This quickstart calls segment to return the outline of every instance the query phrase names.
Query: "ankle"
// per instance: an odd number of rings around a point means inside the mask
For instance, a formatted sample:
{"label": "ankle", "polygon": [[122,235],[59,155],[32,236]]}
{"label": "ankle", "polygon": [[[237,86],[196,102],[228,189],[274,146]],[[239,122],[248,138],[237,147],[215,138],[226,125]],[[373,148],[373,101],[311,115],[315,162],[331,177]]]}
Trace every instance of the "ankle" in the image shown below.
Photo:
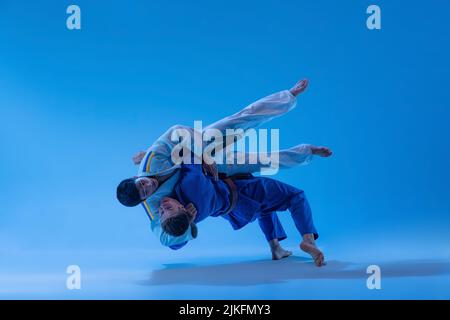
{"label": "ankle", "polygon": [[272,252],[273,252],[280,249],[281,247],[279,243],[278,239],[274,239],[270,241],[269,240],[269,245]]}
{"label": "ankle", "polygon": [[315,243],[314,234],[304,234],[303,237],[303,241],[305,241],[313,244]]}

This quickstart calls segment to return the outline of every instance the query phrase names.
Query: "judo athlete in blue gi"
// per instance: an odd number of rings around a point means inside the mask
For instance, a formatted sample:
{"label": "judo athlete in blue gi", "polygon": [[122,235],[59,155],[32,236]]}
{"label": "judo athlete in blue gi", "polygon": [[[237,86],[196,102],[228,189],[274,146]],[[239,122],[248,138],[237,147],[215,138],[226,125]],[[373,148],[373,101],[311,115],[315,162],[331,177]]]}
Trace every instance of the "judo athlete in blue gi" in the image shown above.
{"label": "judo athlete in blue gi", "polygon": [[[117,188],[117,198],[123,205],[131,207],[141,204],[150,219],[151,229],[163,245],[176,250],[187,241],[196,238],[196,227],[193,223],[184,234],[175,237],[166,233],[161,227],[159,209],[160,202],[162,198],[171,194],[175,184],[178,180],[180,166],[174,164],[171,158],[172,151],[176,144],[171,138],[173,131],[179,129],[184,129],[194,134],[194,128],[178,125],[171,128],[165,133],[145,152],[141,152],[134,157],[134,162],[140,166],[136,176],[122,181]],[[305,90],[308,84],[307,80],[302,80],[289,90],[282,91],[261,99],[251,104],[239,112],[210,125],[204,129],[213,128],[225,133],[225,129],[244,129],[255,128],[267,122],[292,110],[296,104],[296,97]],[[325,157],[331,155],[331,151],[325,147],[318,147],[307,144],[302,144],[292,148],[279,151],[279,168],[290,168],[298,165],[310,163],[314,154]],[[216,167],[205,165],[206,169],[210,171],[213,175],[217,175],[217,171],[228,175],[243,173],[259,172],[267,164],[233,164],[220,164]],[[275,226],[282,226],[275,213],[271,220]],[[280,239],[284,237],[282,233]]]}
{"label": "judo athlete in blue gi", "polygon": [[[250,175],[237,175],[217,180],[205,174],[201,165],[191,164],[181,164],[179,180],[174,187],[174,197],[165,197],[161,202],[159,211],[161,215],[160,219],[163,230],[170,234],[175,235],[183,234],[191,222],[198,223],[208,217],[221,217],[229,221],[234,230],[238,230],[258,218],[266,237],[270,238],[272,232],[278,232],[272,229],[271,217],[274,212],[289,210],[297,229],[303,238],[300,248],[312,256],[316,265],[320,266],[324,265],[324,255],[315,244],[318,234],[313,222],[310,206],[303,191],[292,186],[273,179],[262,177],[254,177]],[[188,212],[184,207],[191,202],[196,208],[196,213]]]}

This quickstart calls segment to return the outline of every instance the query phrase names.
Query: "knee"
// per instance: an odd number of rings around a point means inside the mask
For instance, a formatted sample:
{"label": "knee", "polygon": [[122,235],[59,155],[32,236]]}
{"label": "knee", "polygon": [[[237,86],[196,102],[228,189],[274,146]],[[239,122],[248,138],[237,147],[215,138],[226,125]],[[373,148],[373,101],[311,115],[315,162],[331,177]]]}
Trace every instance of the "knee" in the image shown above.
{"label": "knee", "polygon": [[294,188],[292,191],[293,194],[298,197],[306,198],[306,196],[304,190],[300,189]]}
{"label": "knee", "polygon": [[306,195],[304,191],[300,189],[296,189],[292,191],[291,202],[292,203],[296,203],[303,202],[307,201]]}

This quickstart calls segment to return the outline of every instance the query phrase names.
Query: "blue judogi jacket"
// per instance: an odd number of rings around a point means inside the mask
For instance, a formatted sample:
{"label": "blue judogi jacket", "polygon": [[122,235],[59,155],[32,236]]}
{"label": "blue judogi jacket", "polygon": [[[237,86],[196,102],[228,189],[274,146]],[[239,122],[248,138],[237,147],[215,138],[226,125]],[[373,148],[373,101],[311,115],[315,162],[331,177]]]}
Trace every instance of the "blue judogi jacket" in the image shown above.
{"label": "blue judogi jacket", "polygon": [[186,205],[192,201],[197,210],[197,214],[194,222],[197,223],[205,219],[210,216],[215,217],[221,216],[229,221],[233,228],[236,230],[255,220],[259,215],[261,208],[260,203],[250,198],[246,195],[240,192],[248,183],[257,178],[253,178],[238,180],[234,181],[238,190],[239,198],[235,207],[230,213],[223,215],[230,206],[230,192],[226,183],[220,180],[215,182],[212,177],[207,176],[203,173],[201,165],[189,164],[191,165],[181,165],[179,181],[175,186],[174,191],[177,198],[181,204]]}

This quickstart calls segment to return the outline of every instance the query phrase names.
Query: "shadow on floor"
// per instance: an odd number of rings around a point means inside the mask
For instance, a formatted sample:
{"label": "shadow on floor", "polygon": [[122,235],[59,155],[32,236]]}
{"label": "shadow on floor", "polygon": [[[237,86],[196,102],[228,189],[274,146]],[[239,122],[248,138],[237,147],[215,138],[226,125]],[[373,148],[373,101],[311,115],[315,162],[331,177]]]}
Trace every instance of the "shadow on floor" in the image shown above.
{"label": "shadow on floor", "polygon": [[[270,284],[302,279],[366,279],[368,276],[366,272],[367,265],[360,265],[348,262],[328,261],[326,267],[316,268],[309,259],[298,257],[289,257],[289,258],[277,261],[265,260],[242,262],[230,264],[207,265],[181,264],[168,265],[163,269],[154,271],[148,279],[138,282],[142,285],[165,285],[176,284],[230,286],[245,286],[263,284]],[[400,261],[383,263],[379,264],[381,269],[382,277],[418,277],[450,274],[450,261],[419,260]]]}

